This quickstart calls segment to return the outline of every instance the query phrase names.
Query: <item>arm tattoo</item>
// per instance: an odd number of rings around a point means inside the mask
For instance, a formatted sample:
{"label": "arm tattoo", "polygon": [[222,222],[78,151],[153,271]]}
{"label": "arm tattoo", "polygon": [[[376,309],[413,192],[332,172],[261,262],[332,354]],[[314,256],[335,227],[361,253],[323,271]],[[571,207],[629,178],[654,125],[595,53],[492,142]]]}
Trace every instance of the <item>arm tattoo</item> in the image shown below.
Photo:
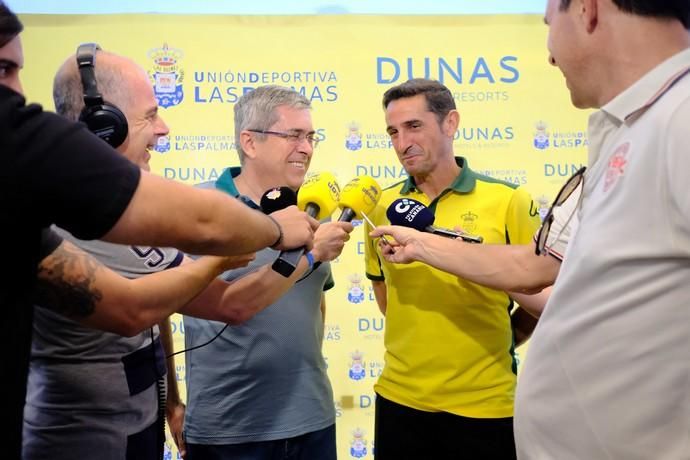
{"label": "arm tattoo", "polygon": [[86,318],[93,313],[98,302],[103,298],[103,294],[93,286],[95,281],[99,263],[92,257],[68,243],[63,242],[57,249],[39,264],[38,277],[35,292],[35,301],[39,305],[74,319]]}

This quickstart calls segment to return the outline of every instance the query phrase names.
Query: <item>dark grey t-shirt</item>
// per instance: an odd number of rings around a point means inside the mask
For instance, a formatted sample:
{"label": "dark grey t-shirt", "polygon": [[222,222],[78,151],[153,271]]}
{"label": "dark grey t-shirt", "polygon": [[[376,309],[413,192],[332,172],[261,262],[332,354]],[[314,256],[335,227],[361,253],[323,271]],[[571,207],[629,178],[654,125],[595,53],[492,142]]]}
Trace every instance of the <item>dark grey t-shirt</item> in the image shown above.
{"label": "dark grey t-shirt", "polygon": [[[132,337],[125,337],[89,328],[42,307],[35,308],[33,342],[24,419],[23,460],[43,458],[48,450],[52,460],[83,458],[91,458],[99,452],[107,452],[107,458],[125,458],[128,442],[138,442],[127,438],[143,431],[156,421],[158,413],[158,392],[165,390],[164,383],[156,382],[165,372],[165,363],[157,326]],[[182,260],[182,254],[176,249],[119,245],[98,241],[80,241],[58,228],[57,233],[78,246],[118,273],[128,278],[136,278],[178,265]]]}

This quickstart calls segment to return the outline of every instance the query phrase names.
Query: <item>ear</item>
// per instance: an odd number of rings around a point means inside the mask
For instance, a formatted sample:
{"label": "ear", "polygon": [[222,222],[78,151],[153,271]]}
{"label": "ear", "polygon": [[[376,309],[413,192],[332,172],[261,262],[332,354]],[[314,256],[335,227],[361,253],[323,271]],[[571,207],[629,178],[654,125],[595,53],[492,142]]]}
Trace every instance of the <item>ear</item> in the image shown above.
{"label": "ear", "polygon": [[596,28],[598,24],[598,12],[599,14],[598,1],[600,0],[578,0],[579,5],[580,9],[580,16],[584,26],[587,32],[591,34]]}
{"label": "ear", "polygon": [[453,137],[458,128],[460,119],[459,111],[455,110],[451,110],[446,116],[443,122],[443,132],[448,136]]}
{"label": "ear", "polygon": [[245,131],[240,132],[240,143],[243,151],[246,157],[252,158],[252,159],[256,157],[256,150],[255,139],[251,132]]}

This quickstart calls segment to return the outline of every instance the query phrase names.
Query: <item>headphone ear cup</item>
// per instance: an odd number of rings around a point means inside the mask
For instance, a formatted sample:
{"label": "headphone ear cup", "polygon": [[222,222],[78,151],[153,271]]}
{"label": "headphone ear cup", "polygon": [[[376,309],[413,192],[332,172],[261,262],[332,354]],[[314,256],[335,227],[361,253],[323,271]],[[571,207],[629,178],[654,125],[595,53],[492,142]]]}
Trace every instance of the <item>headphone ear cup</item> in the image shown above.
{"label": "headphone ear cup", "polygon": [[128,132],[128,126],[126,118],[122,112],[115,106],[106,103],[85,107],[80,116],[79,120],[85,123],[89,130],[115,148],[119,147],[126,139]]}

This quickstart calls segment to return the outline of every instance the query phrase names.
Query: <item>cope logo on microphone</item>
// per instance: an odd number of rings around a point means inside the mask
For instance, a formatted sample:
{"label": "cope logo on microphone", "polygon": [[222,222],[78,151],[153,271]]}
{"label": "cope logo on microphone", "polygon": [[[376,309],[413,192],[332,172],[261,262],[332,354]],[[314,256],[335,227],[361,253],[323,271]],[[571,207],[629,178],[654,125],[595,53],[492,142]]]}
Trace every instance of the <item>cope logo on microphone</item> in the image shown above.
{"label": "cope logo on microphone", "polygon": [[426,206],[419,202],[411,199],[405,198],[401,199],[395,204],[394,209],[398,214],[404,214],[404,219],[409,222],[413,222],[416,216],[420,211],[426,207]]}
{"label": "cope logo on microphone", "polygon": [[363,189],[363,192],[367,200],[367,205],[374,205],[379,202],[381,190],[373,185]]}
{"label": "cope logo on microphone", "polygon": [[362,194],[362,198],[368,207],[374,207],[380,198],[381,189],[375,182],[374,180],[366,176],[360,176],[353,179],[344,186],[342,193],[344,195],[357,194],[357,189]]}
{"label": "cope logo on microphone", "polygon": [[320,176],[318,174],[314,173],[309,173],[306,177],[301,186],[301,188],[307,188],[315,185],[320,180]]}

